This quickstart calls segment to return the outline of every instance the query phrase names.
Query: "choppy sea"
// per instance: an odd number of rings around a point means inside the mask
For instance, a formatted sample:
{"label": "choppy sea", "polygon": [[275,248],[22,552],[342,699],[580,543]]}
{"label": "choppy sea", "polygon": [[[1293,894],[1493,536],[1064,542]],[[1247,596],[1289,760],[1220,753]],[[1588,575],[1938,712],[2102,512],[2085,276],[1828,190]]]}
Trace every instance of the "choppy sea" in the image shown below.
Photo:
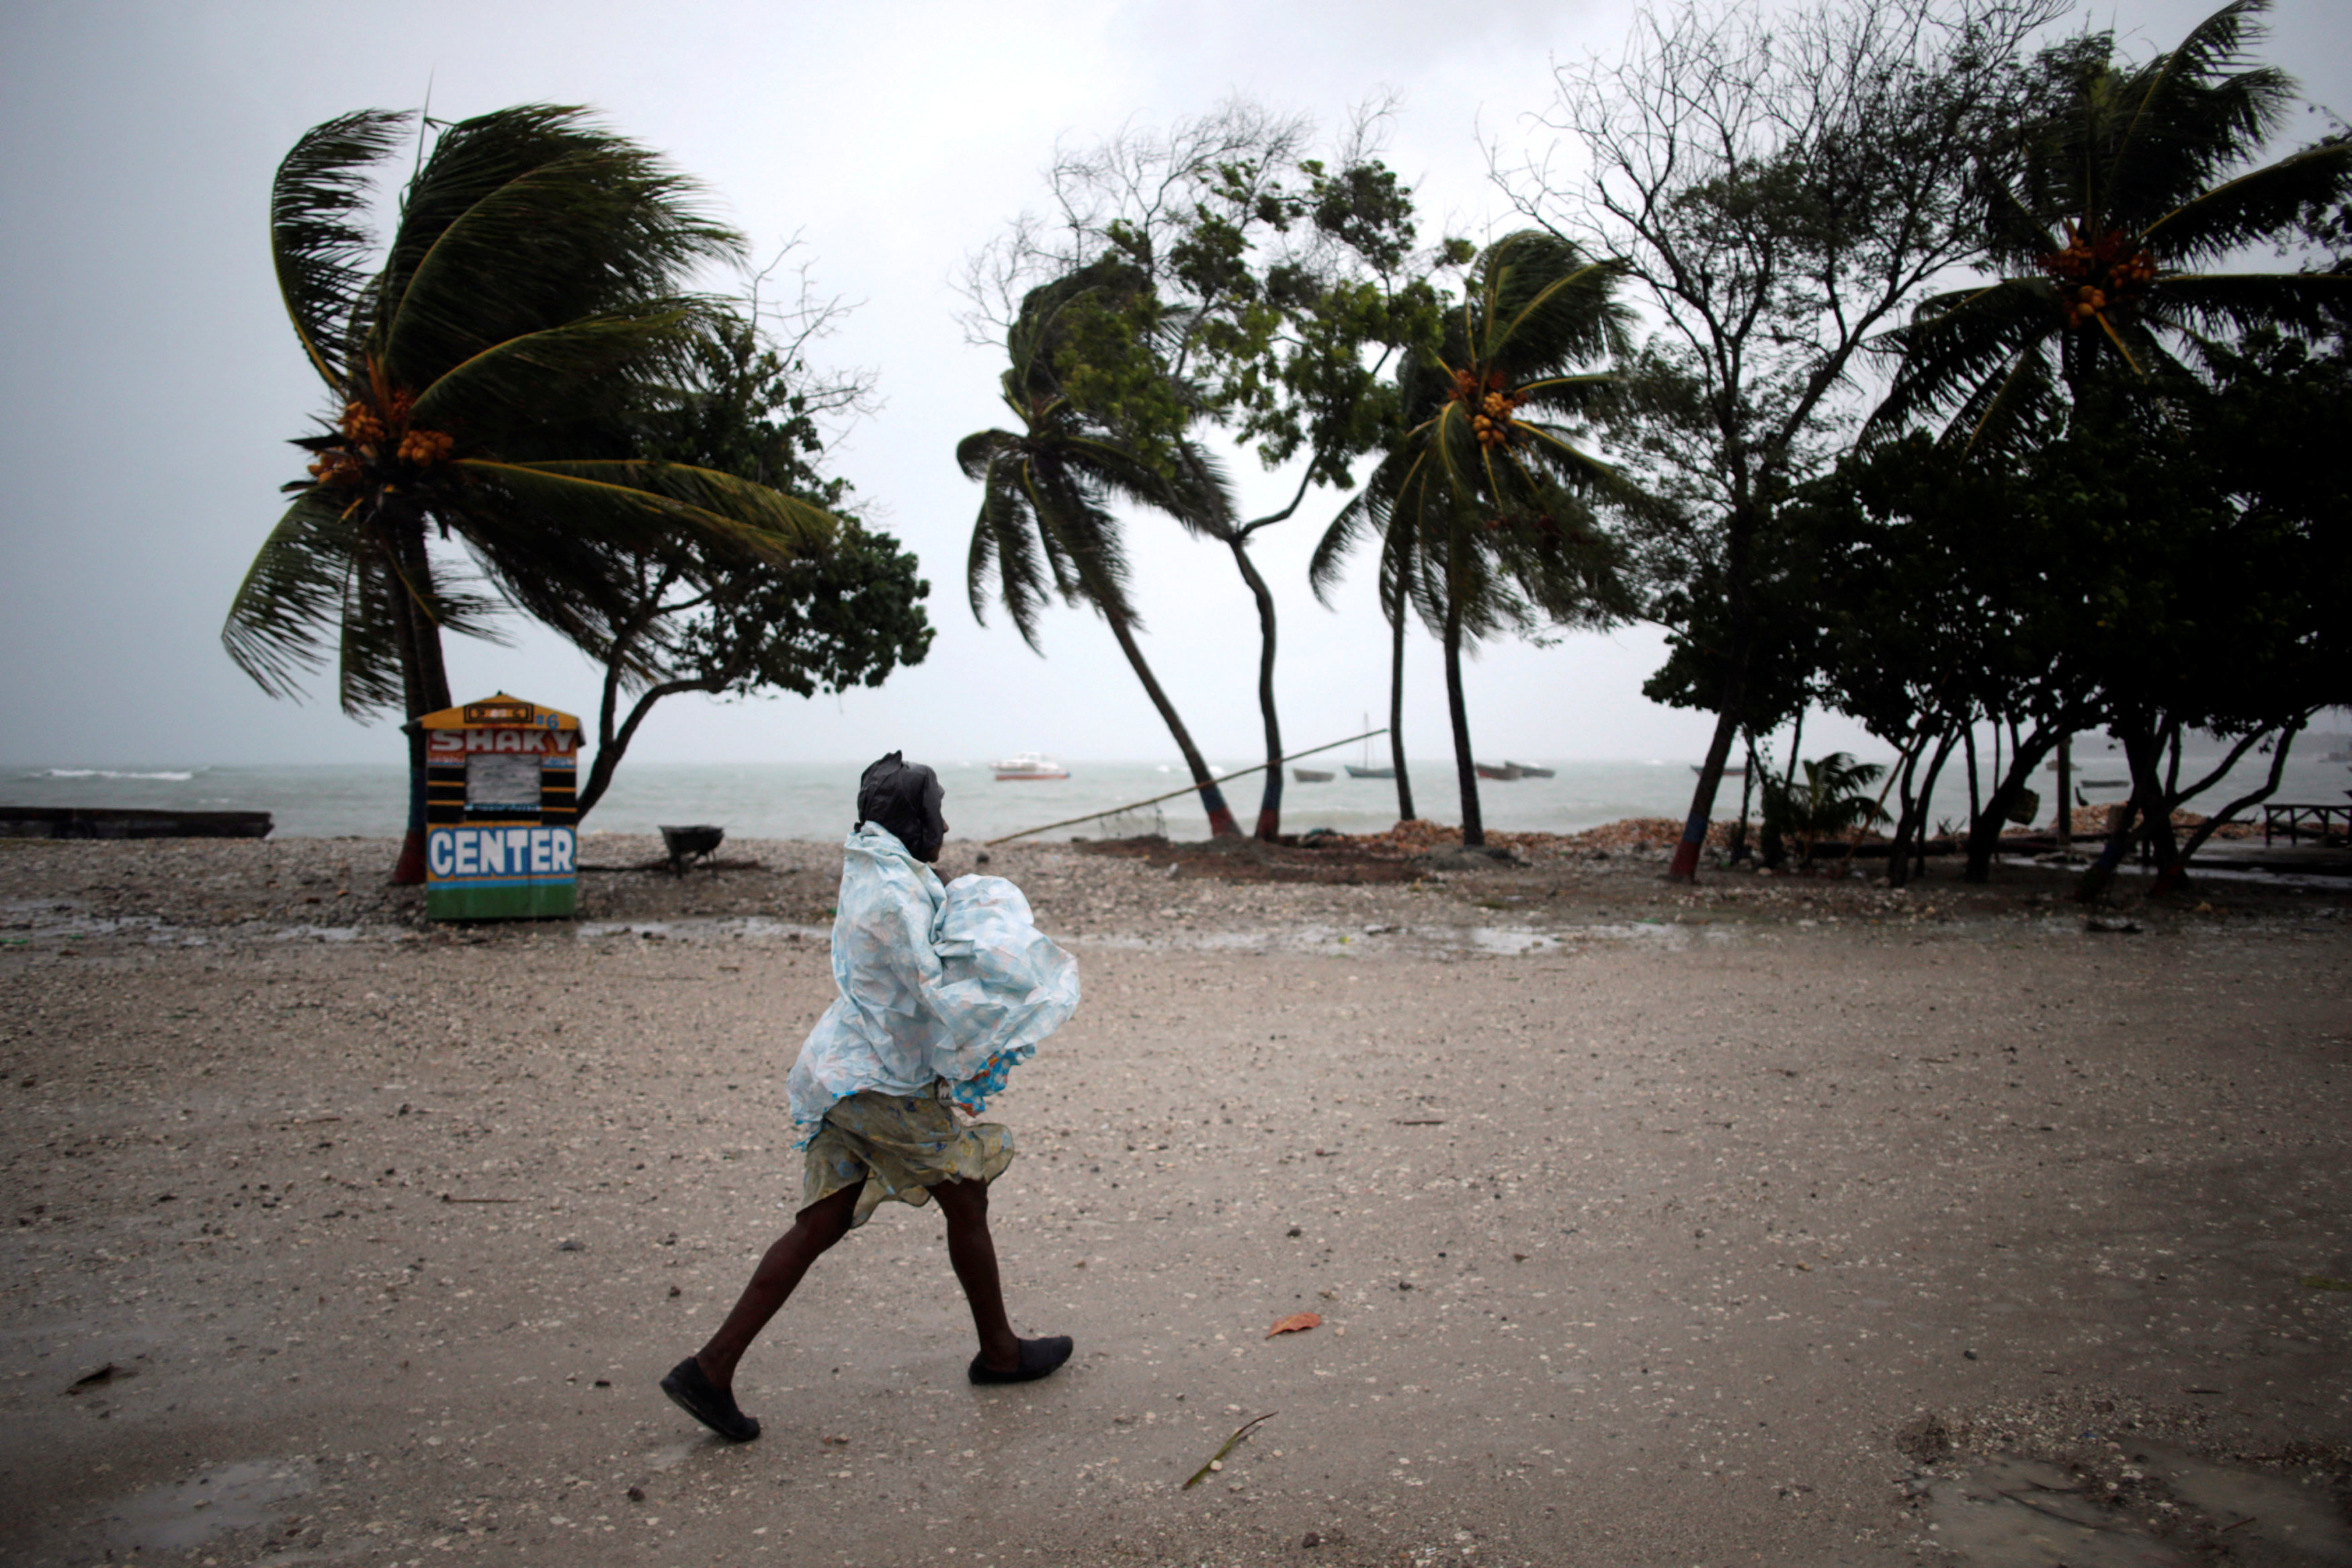
{"label": "choppy sea", "polygon": [[[406,774],[397,764],[182,767],[162,764],[134,768],[14,767],[0,768],[0,805],[269,810],[279,836],[394,836],[404,824]],[[585,831],[649,832],[661,824],[715,823],[739,837],[830,840],[848,831],[860,763],[685,764],[632,760],[621,767],[610,791],[583,826]],[[951,839],[989,839],[1104,810],[1183,788],[1181,768],[1161,763],[1070,762],[1068,779],[1000,783],[984,760],[940,760]],[[1680,817],[1687,809],[1695,775],[1687,759],[1556,763],[1556,777],[1482,782],[1480,800],[1489,829],[1572,832],[1628,817]],[[1283,825],[1288,831],[1325,826],[1353,832],[1384,830],[1397,820],[1396,787],[1390,781],[1349,779],[1335,761],[1330,782],[1286,782]],[[1110,837],[1159,830],[1177,838],[1206,837],[1205,817],[1191,793],[1107,821],[1075,822],[1041,837]],[[2341,801],[2352,773],[2316,750],[2292,758],[2279,800]],[[1440,821],[1460,821],[1451,758],[1429,758],[1411,765],[1417,813]],[[2092,801],[2121,799],[2121,765],[2096,756],[2077,763]],[[2259,781],[2268,759],[2250,758],[2200,805],[2209,808]],[[1260,785],[1254,774],[1223,786],[1244,829],[1255,818]],[[1953,777],[1939,789],[1935,816],[1966,821],[1967,783]],[[1715,814],[1727,818],[1738,810],[1738,780],[1727,779]],[[1220,774],[1247,765],[1244,759],[1212,759]],[[2051,800],[2053,780],[2042,776],[2043,800]]]}

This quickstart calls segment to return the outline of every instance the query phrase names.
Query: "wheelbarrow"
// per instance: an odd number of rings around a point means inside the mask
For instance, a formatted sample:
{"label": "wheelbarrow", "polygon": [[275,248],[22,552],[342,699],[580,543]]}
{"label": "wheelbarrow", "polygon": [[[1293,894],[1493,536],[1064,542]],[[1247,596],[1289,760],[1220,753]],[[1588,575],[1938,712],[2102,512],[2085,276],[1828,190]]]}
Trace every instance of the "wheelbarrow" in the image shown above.
{"label": "wheelbarrow", "polygon": [[683,876],[690,865],[698,862],[709,864],[723,839],[725,830],[719,826],[694,825],[690,826],[663,826],[659,828],[673,873]]}

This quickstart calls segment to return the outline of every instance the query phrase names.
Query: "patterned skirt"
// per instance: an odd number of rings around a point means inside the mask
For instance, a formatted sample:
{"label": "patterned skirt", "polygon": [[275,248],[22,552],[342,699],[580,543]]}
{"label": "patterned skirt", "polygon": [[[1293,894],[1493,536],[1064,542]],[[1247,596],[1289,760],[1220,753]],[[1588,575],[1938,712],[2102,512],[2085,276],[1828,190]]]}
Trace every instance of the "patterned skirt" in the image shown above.
{"label": "patterned skirt", "polygon": [[947,1104],[933,1095],[904,1096],[866,1090],[835,1101],[806,1149],[803,1206],[803,1209],[845,1188],[862,1184],[851,1224],[863,1226],[884,1199],[893,1199],[919,1207],[931,1201],[930,1186],[949,1179],[992,1181],[1008,1167],[1015,1153],[1011,1130],[995,1123],[960,1124]]}

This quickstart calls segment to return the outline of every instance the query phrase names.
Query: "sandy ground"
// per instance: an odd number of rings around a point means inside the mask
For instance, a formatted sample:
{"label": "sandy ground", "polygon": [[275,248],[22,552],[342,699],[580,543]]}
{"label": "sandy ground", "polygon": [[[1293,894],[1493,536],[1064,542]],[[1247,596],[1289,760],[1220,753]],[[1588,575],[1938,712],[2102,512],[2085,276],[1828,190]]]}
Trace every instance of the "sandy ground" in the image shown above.
{"label": "sandy ground", "polygon": [[[1066,1375],[1016,1390],[969,1386],[970,1334],[931,1215],[893,1207],[825,1260],[745,1365],[739,1392],[768,1433],[743,1448],[703,1437],[652,1385],[713,1325],[798,1193],[782,1075],[829,991],[823,928],[838,859],[826,845],[730,845],[747,868],[688,880],[592,872],[580,925],[430,931],[381,883],[388,845],[0,843],[0,1559],[10,1563],[1073,1564],[2290,1564],[2352,1562],[2352,946],[2334,894],[2225,888],[2085,923],[2053,873],[2007,867],[1989,890],[1718,875],[1696,893],[1664,886],[1654,854],[1540,854],[1529,867],[1224,882],[1158,860],[1024,847],[992,857],[1081,958],[1087,1001],[998,1104],[1023,1153],[996,1191],[995,1223],[1017,1325],[1078,1338]],[[1244,1419],[1272,1414],[1201,1486],[1181,1485]],[[643,841],[591,840],[591,864],[643,862]],[[1266,1338],[1302,1310],[1321,1326]]]}

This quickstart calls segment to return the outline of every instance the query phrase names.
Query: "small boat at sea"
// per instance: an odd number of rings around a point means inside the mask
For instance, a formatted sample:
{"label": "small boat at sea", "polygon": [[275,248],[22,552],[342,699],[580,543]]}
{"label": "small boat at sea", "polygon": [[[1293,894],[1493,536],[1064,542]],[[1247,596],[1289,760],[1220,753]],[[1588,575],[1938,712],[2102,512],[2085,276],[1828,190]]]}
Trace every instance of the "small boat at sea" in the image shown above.
{"label": "small boat at sea", "polygon": [[1507,760],[1505,767],[1517,769],[1520,777],[1550,779],[1556,776],[1556,769],[1536,765],[1519,764]]}
{"label": "small boat at sea", "polygon": [[1478,777],[1494,781],[1516,781],[1523,777],[1523,770],[1517,765],[1507,762],[1500,765],[1475,763],[1474,768]]}
{"label": "small boat at sea", "polygon": [[1066,779],[1070,774],[1056,761],[1038,752],[1025,752],[995,761],[991,765],[998,781],[1034,781]]}
{"label": "small boat at sea", "polygon": [[[1722,770],[1720,777],[1727,779],[1745,779],[1748,769],[1743,766],[1734,766],[1727,765]],[[1703,765],[1695,764],[1690,766],[1694,774],[1700,774],[1704,772]]]}
{"label": "small boat at sea", "polygon": [[1295,781],[1302,783],[1319,783],[1332,781],[1335,774],[1327,770],[1294,766],[1292,769]]}
{"label": "small boat at sea", "polygon": [[[1370,737],[1368,733],[1365,740],[1362,764],[1344,764],[1345,769],[1350,779],[1391,779],[1395,778],[1394,767],[1377,767],[1372,764]],[[1365,714],[1362,722],[1365,728],[1370,731],[1369,715]]]}

